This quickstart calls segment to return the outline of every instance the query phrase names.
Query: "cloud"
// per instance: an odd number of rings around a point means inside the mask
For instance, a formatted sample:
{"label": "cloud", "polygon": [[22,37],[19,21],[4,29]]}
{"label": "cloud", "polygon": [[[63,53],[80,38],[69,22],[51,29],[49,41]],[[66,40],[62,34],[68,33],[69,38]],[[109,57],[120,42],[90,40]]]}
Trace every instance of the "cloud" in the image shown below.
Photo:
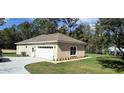
{"label": "cloud", "polygon": [[80,22],[83,23],[91,24],[91,25],[95,24],[98,20],[98,18],[80,18]]}
{"label": "cloud", "polygon": [[8,23],[11,18],[5,18],[5,22]]}

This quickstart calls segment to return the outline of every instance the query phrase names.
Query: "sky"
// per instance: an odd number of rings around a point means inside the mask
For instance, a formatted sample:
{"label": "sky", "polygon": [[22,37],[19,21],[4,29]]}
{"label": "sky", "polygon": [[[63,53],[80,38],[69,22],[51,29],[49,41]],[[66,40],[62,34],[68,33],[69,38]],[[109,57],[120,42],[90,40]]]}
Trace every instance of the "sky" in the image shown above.
{"label": "sky", "polygon": [[91,24],[91,25],[96,23],[98,20],[98,18],[80,18],[80,22],[85,23]]}
{"label": "sky", "polygon": [[0,26],[0,30],[1,30],[7,27],[10,27],[14,24],[18,25],[19,24],[25,22],[25,21],[32,22],[32,18],[7,18],[5,19],[6,23],[2,26]]}
{"label": "sky", "polygon": [[[32,22],[33,18],[6,18],[5,20],[6,22],[7,23],[2,26],[0,26],[0,30],[2,30],[7,27],[11,27],[13,24],[17,25],[26,21],[31,22]],[[80,21],[78,22],[86,23],[92,25],[96,23],[98,19],[96,18],[80,18]]]}

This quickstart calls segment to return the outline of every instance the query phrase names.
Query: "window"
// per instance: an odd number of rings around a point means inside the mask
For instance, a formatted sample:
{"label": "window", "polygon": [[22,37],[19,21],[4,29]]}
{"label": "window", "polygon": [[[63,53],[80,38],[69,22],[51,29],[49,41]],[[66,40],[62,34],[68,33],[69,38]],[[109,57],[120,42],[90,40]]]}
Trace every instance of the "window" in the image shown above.
{"label": "window", "polygon": [[54,48],[51,46],[40,46],[37,48]]}
{"label": "window", "polygon": [[76,47],[70,47],[70,55],[76,55]]}

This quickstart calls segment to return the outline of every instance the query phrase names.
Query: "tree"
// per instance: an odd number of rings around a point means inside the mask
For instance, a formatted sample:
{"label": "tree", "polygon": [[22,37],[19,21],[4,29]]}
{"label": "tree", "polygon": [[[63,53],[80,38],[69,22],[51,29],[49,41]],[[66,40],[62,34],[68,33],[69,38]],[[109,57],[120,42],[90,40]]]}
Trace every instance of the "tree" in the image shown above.
{"label": "tree", "polygon": [[2,44],[4,43],[3,40],[3,31],[0,31],[0,48],[3,48],[4,45]]}
{"label": "tree", "polygon": [[112,43],[115,44],[122,54],[122,58],[124,61],[124,51],[122,49],[124,46],[124,19],[122,18],[105,18],[103,19],[102,17],[100,20],[99,18],[99,22],[98,25],[103,27],[104,31],[109,33],[110,35],[113,39],[112,38]]}
{"label": "tree", "polygon": [[86,50],[88,52],[96,53],[100,53],[101,47],[100,49],[100,44],[98,43],[101,43],[101,40],[100,40],[98,35],[97,34],[95,29],[93,28],[95,27],[88,24],[83,24],[82,22],[79,26],[79,28],[78,26],[74,32],[74,38],[75,38],[79,40],[83,41],[87,43]]}
{"label": "tree", "polygon": [[109,45],[110,46],[111,46],[111,42],[110,33],[107,31],[105,31],[103,26],[99,25],[99,21],[95,26],[95,39],[96,37],[95,42],[96,42],[95,45],[96,49],[96,53],[101,53],[107,49]]}
{"label": "tree", "polygon": [[59,22],[63,22],[65,26],[66,24],[68,31],[67,35],[68,34],[70,36],[72,36],[74,30],[78,24],[77,23],[79,20],[79,18],[59,18],[58,20]]}
{"label": "tree", "polygon": [[28,39],[32,37],[33,37],[32,24],[26,21],[25,22],[18,25],[16,30],[20,32],[20,37],[21,35],[22,40]]}
{"label": "tree", "polygon": [[59,33],[66,34],[67,34],[68,29],[67,28],[64,24],[63,26],[59,28]]}
{"label": "tree", "polygon": [[5,22],[5,18],[0,18],[0,26],[4,24]]}
{"label": "tree", "polygon": [[33,32],[36,34],[34,35],[47,34],[54,33],[58,31],[57,20],[56,19],[46,18],[36,18],[35,20],[34,18],[33,25]]}
{"label": "tree", "polygon": [[18,38],[20,37],[17,36],[17,32],[18,33],[16,29],[16,25],[11,26],[13,27],[6,28],[4,29],[3,34],[3,38],[4,44],[3,42],[4,48],[8,49],[7,48],[11,49],[15,48],[15,44],[14,43],[18,42]]}
{"label": "tree", "polygon": [[91,29],[90,25],[86,24],[83,24],[83,23],[79,25],[73,33],[73,34],[75,38],[88,43],[89,41],[92,29]]}
{"label": "tree", "polygon": [[[3,38],[2,31],[0,31],[0,48],[4,47],[3,46]],[[5,18],[0,18],[0,26],[2,26],[5,22]]]}

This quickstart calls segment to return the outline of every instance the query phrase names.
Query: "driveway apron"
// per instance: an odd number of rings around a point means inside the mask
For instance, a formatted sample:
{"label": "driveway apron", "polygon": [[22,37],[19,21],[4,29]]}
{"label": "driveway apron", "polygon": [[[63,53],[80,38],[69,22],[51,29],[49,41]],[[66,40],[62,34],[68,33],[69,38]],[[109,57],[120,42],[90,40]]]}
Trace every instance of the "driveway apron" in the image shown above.
{"label": "driveway apron", "polygon": [[46,59],[39,58],[25,57],[5,57],[2,59],[6,59],[5,62],[0,62],[0,74],[29,74],[29,72],[23,67],[28,64],[37,62],[46,61]]}

